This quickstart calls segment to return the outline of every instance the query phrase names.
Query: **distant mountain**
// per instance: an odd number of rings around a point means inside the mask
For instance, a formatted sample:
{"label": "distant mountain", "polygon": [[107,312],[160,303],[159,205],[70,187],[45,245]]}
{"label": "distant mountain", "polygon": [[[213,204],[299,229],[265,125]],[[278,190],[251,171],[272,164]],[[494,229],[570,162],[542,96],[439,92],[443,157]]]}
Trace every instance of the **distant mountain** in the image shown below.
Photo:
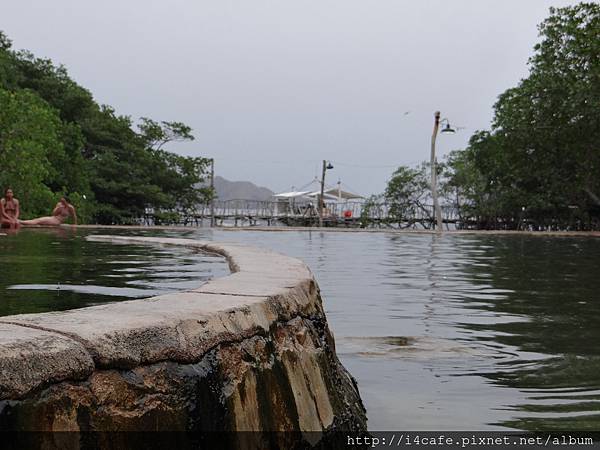
{"label": "distant mountain", "polygon": [[268,200],[273,196],[274,192],[267,188],[257,186],[251,182],[243,181],[230,181],[220,176],[216,176],[214,180],[215,189],[217,194],[217,199],[226,201],[227,200],[242,199],[247,200],[257,200],[261,201]]}

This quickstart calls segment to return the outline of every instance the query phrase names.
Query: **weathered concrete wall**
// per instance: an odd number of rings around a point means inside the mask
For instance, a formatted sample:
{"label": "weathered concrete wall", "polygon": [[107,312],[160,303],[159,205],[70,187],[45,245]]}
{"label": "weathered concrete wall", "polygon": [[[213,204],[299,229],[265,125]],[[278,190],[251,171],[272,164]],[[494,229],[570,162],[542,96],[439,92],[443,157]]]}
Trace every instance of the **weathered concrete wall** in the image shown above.
{"label": "weathered concrete wall", "polygon": [[135,430],[240,431],[295,431],[302,432],[342,430],[366,431],[365,412],[355,382],[338,360],[332,336],[328,328],[318,287],[309,269],[301,261],[270,252],[234,244],[229,245],[181,239],[105,237],[95,239],[125,242],[182,245],[221,254],[227,258],[233,273],[229,276],[211,281],[194,290],[140,300],[135,300],[62,312],[0,317],[0,430],[80,431]]}

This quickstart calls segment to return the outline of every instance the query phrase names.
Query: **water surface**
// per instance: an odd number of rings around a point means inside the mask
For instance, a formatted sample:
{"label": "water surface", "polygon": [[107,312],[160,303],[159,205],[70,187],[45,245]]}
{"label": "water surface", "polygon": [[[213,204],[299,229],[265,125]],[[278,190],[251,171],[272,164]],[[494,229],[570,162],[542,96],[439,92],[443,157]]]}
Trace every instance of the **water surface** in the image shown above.
{"label": "water surface", "polygon": [[210,279],[228,274],[229,270],[224,258],[196,252],[180,247],[164,247],[148,245],[128,245],[86,241],[85,236],[93,232],[79,230],[47,228],[22,230],[17,233],[0,236],[0,316],[71,309],[102,303],[149,297],[198,286]]}
{"label": "water surface", "polygon": [[450,235],[307,232],[220,232],[214,232],[213,239],[236,241],[267,247],[302,259],[309,264],[320,284],[330,325],[334,333],[340,358],[358,382],[362,397],[367,406],[370,429],[469,430],[523,429],[528,430],[600,430],[600,239],[530,236]]}
{"label": "water surface", "polygon": [[[242,243],[269,248],[302,259],[311,267],[321,287],[329,323],[334,334],[340,359],[357,380],[372,430],[562,430],[600,430],[600,239],[532,236],[452,235],[357,233],[218,231],[188,229],[179,231],[123,230],[119,234],[176,237],[190,237]],[[34,236],[23,233],[16,239],[0,237],[0,314],[77,307],[86,304],[151,295],[195,284],[199,277],[222,276],[227,272],[223,262],[175,248],[86,243],[79,234],[74,237],[52,234]],[[59,283],[79,287],[73,290],[56,292],[51,288]]]}

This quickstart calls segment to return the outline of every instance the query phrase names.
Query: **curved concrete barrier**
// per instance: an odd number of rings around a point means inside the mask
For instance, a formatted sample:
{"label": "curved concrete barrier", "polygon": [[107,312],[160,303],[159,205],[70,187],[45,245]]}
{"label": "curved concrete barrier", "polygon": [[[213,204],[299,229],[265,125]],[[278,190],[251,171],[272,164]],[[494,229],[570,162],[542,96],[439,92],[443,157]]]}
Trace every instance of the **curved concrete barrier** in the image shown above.
{"label": "curved concrete barrier", "polygon": [[196,289],[145,299],[127,301],[60,312],[0,317],[0,429],[43,430],[84,430],[293,431],[367,430],[365,413],[355,382],[339,362],[323,309],[319,289],[308,267],[301,261],[268,251],[235,244],[224,244],[184,239],[96,236],[90,239],[123,243],[140,243],[183,246],[220,254],[228,259],[233,274],[206,283]]}

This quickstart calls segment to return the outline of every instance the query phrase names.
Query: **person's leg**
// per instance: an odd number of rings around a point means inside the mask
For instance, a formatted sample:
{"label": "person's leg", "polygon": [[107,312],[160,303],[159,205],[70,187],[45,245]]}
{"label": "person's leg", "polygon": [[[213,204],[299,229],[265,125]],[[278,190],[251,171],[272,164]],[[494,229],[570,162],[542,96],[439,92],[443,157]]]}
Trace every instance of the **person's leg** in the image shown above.
{"label": "person's leg", "polygon": [[20,220],[21,227],[22,226],[33,226],[37,225],[39,219],[33,219],[31,220]]}
{"label": "person's leg", "polygon": [[59,219],[53,216],[48,216],[30,220],[24,220],[20,222],[21,225],[26,226],[57,226],[62,223]]}

